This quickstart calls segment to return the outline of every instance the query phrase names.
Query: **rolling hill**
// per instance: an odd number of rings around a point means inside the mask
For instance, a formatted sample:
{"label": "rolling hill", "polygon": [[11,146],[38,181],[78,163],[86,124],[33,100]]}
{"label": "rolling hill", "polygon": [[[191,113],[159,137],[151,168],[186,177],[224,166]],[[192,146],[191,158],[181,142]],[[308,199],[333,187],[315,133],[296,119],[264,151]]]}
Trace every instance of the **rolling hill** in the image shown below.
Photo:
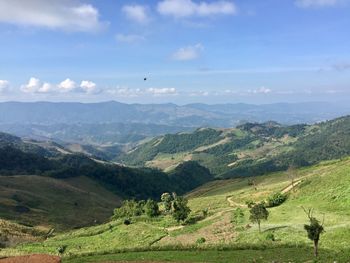
{"label": "rolling hill", "polygon": [[46,232],[53,227],[58,231],[70,229],[106,222],[110,217],[114,208],[120,205],[121,198],[89,178],[81,176],[79,177],[61,180],[42,176],[35,176],[18,175],[14,176],[0,176],[0,216],[1,218],[29,226],[40,226],[46,228]]}
{"label": "rolling hill", "polygon": [[235,128],[224,129],[202,128],[190,133],[170,134],[158,137],[138,146],[120,157],[118,160],[128,165],[156,167],[167,171],[172,169],[182,162],[190,160],[196,161],[207,168],[218,177],[225,178],[230,177],[256,175],[274,171],[284,170],[291,166],[307,166],[323,160],[328,160],[350,155],[350,117],[343,117],[337,119],[311,125],[301,124],[289,126],[282,125],[275,122],[257,123],[248,123],[240,125]]}
{"label": "rolling hill", "polygon": [[[167,214],[153,219],[141,217],[134,218],[132,225],[125,226],[120,219],[97,226],[76,230],[58,235],[43,242],[21,245],[14,248],[2,250],[0,255],[5,256],[32,253],[47,253],[56,254],[59,247],[66,246],[63,262],[96,262],[138,260],[148,260],[210,262],[313,262],[312,244],[308,239],[303,227],[308,219],[301,207],[314,208],[316,218],[325,218],[324,224],[326,231],[321,237],[319,262],[346,262],[350,255],[348,247],[349,239],[349,214],[346,208],[349,204],[349,175],[350,163],[348,159],[325,162],[314,166],[297,170],[295,179],[298,183],[292,189],[290,180],[286,173],[276,173],[252,178],[256,183],[253,187],[246,178],[215,181],[202,186],[188,194],[192,218],[201,215],[203,209],[208,209],[208,216],[196,222],[180,225]],[[282,191],[288,195],[287,200],[279,206],[268,209],[270,215],[267,221],[262,221],[262,233],[258,233],[258,226],[249,221],[249,209],[246,205],[246,201],[263,201],[273,194]],[[235,216],[237,208],[243,213],[238,222]]]}

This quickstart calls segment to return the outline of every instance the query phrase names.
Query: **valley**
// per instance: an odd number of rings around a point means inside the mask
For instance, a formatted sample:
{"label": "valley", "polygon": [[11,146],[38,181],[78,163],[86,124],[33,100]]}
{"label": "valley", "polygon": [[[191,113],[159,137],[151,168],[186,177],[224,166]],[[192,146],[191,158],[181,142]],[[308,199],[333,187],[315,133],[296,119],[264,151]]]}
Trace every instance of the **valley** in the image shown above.
{"label": "valley", "polygon": [[[0,255],[4,256],[31,253],[49,253],[56,254],[59,247],[66,246],[64,254],[64,262],[93,262],[110,260],[132,260],[157,258],[166,261],[194,261],[217,262],[217,257],[221,258],[220,262],[241,262],[244,258],[248,263],[258,259],[262,262],[279,261],[305,262],[313,258],[311,244],[302,226],[308,221],[302,207],[313,207],[317,217],[324,217],[324,224],[326,232],[321,238],[319,262],[328,262],[336,260],[342,262],[350,256],[350,252],[347,247],[350,216],[347,210],[349,197],[347,189],[349,184],[350,160],[346,159],[324,162],[318,165],[297,170],[296,183],[292,190],[290,180],[285,172],[281,172],[259,177],[252,177],[256,182],[256,189],[248,183],[248,179],[242,178],[210,182],[196,189],[188,194],[189,204],[192,211],[190,217],[200,216],[202,209],[208,209],[208,215],[203,219],[191,224],[180,225],[169,216],[162,216],[152,219],[143,216],[132,218],[132,225],[125,225],[119,220],[97,226],[84,228],[57,235],[41,243],[26,244],[9,249],[1,250]],[[282,205],[269,209],[270,215],[267,221],[262,222],[262,233],[259,234],[257,225],[251,223],[248,217],[249,210],[245,202],[266,200],[273,193],[281,191],[289,187],[288,198]],[[241,209],[243,214],[238,223],[234,217],[236,209]],[[202,238],[206,241],[201,243],[197,242]]]}
{"label": "valley", "polygon": [[[1,166],[0,187],[1,246],[0,257],[7,257],[32,254],[45,254],[58,255],[66,262],[93,262],[150,259],[157,258],[162,261],[217,262],[218,255],[221,262],[264,262],[279,261],[306,262],[313,259],[312,245],[303,228],[308,219],[303,209],[313,209],[316,217],[324,222],[325,233],[321,236],[319,263],[334,260],[341,262],[350,256],[350,252],[347,248],[350,216],[348,212],[348,191],[350,166],[349,151],[350,118],[348,116],[312,125],[301,124],[286,126],[275,122],[257,123],[246,123],[233,128],[199,128],[192,132],[183,132],[150,138],[119,155],[114,161],[109,161],[84,150],[81,144],[60,144],[56,142],[25,139],[0,132],[0,162]],[[177,193],[188,201],[188,214],[182,220],[175,219],[175,203],[178,197],[172,194],[173,201],[168,212],[161,196],[165,192]],[[267,210],[267,220],[261,222],[261,231],[251,218],[251,207],[261,202]],[[157,212],[146,212],[156,205]]]}

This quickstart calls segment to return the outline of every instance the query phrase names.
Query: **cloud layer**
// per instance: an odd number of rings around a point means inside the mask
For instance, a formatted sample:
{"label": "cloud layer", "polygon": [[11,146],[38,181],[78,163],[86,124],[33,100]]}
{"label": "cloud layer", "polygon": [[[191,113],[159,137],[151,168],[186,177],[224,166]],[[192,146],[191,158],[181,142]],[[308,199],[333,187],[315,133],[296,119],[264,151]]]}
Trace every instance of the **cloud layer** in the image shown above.
{"label": "cloud layer", "polygon": [[229,1],[223,1],[201,2],[198,3],[191,0],[164,0],[159,2],[157,6],[157,10],[161,15],[168,16],[172,16],[178,18],[184,17],[199,16],[201,17],[217,15],[232,15],[236,13],[237,9],[234,3]]}
{"label": "cloud layer", "polygon": [[21,26],[29,26],[42,27],[52,29],[59,29],[67,31],[81,31],[86,32],[97,31],[103,27],[103,23],[99,20],[99,12],[94,6],[76,1],[64,0],[56,1],[58,0],[0,0],[0,22],[4,22]]}

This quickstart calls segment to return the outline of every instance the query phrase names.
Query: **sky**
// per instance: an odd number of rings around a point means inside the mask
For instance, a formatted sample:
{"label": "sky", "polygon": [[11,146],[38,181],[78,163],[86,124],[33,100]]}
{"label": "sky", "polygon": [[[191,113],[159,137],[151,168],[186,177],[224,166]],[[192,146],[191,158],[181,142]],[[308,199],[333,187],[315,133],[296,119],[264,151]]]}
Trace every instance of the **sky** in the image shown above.
{"label": "sky", "polygon": [[323,101],[344,102],[350,101],[350,0],[161,0],[135,0],[131,1],[111,0],[0,0],[0,101],[67,101],[94,102],[112,100],[130,103],[173,103],[182,104],[198,102],[209,103],[236,103],[240,102],[261,104],[279,102]]}

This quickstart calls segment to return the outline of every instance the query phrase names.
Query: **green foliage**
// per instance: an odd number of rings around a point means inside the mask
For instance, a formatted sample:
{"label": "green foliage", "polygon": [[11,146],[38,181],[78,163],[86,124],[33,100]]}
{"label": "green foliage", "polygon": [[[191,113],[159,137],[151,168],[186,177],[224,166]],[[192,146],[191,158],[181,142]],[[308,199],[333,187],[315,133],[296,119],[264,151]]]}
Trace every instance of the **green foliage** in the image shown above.
{"label": "green foliage", "polygon": [[177,222],[184,221],[186,220],[191,211],[191,209],[187,206],[188,200],[183,197],[178,196],[178,197],[175,198],[173,202],[173,210],[172,215],[173,217]]}
{"label": "green foliage", "polygon": [[57,250],[58,254],[62,255],[63,254],[64,254],[67,248],[67,245],[62,245],[58,247]]}
{"label": "green foliage", "polygon": [[268,207],[275,207],[280,205],[284,203],[287,199],[287,195],[280,192],[278,192],[272,195],[273,196],[268,197],[267,206]]}
{"label": "green foliage", "polygon": [[314,241],[318,241],[320,237],[320,235],[324,232],[324,228],[316,218],[312,217],[310,219],[310,224],[308,225],[304,225],[304,229],[307,231],[308,237],[310,240]]}
{"label": "green foliage", "polygon": [[318,245],[320,237],[321,234],[325,231],[323,226],[313,215],[313,211],[314,210],[310,209],[307,211],[303,208],[308,217],[310,223],[309,225],[305,224],[304,227],[304,228],[306,231],[309,239],[313,241],[314,245],[314,254],[316,258],[318,255]]}
{"label": "green foliage", "polygon": [[231,222],[236,225],[242,224],[244,221],[244,212],[242,208],[237,208],[233,211],[232,216]]}
{"label": "green foliage", "polygon": [[203,244],[206,242],[206,239],[203,237],[201,237],[196,240],[196,244],[200,244],[198,245]]}
{"label": "green foliage", "polygon": [[271,241],[276,241],[274,233],[270,232],[268,233],[267,234],[265,238],[266,240]]}
{"label": "green foliage", "polygon": [[308,225],[304,225],[304,229],[307,231],[308,237],[309,239],[315,242],[318,242],[321,234],[325,231],[324,230],[323,224],[321,224],[319,220],[316,219],[313,215],[313,211],[314,210],[310,209],[307,211],[303,208],[308,217],[310,224]]}
{"label": "green foliage", "polygon": [[172,201],[173,199],[171,195],[169,194],[171,193],[163,193],[161,196],[161,200],[163,203],[165,212],[167,213],[171,211],[172,205]]}
{"label": "green foliage", "polygon": [[249,211],[250,211],[250,215],[249,219],[254,223],[257,223],[259,228],[259,232],[261,232],[260,226],[261,220],[267,220],[269,215],[269,213],[267,209],[266,208],[264,203],[260,203],[252,206]]}
{"label": "green foliage", "polygon": [[125,200],[120,208],[116,208],[114,211],[113,219],[126,218],[130,218],[135,216],[139,216],[143,214],[144,212],[144,208],[145,202],[143,201],[138,201],[140,202],[133,200]]}
{"label": "green foliage", "polygon": [[159,207],[157,202],[153,200],[149,199],[148,199],[144,207],[146,215],[149,217],[156,217],[160,215]]}

